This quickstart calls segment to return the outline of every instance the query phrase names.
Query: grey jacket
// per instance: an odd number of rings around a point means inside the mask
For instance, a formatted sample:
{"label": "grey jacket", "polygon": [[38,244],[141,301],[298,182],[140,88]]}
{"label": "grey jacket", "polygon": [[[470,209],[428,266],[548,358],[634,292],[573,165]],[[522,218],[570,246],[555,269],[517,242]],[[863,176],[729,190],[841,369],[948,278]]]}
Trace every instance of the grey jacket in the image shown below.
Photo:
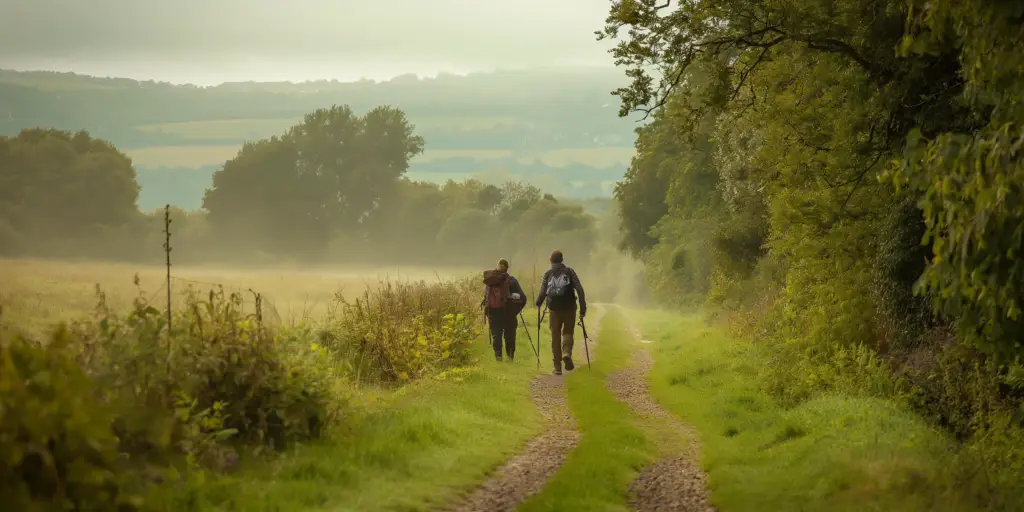
{"label": "grey jacket", "polygon": [[579,309],[581,313],[585,313],[587,308],[584,290],[576,273],[572,268],[567,266],[562,263],[553,263],[551,267],[543,275],[539,293],[535,303],[538,308],[544,303],[546,298],[548,308],[551,309],[551,303],[547,288],[552,275],[557,272],[559,273],[566,272],[568,273],[572,287],[575,292],[572,301],[573,309],[575,309],[577,298],[579,303]]}

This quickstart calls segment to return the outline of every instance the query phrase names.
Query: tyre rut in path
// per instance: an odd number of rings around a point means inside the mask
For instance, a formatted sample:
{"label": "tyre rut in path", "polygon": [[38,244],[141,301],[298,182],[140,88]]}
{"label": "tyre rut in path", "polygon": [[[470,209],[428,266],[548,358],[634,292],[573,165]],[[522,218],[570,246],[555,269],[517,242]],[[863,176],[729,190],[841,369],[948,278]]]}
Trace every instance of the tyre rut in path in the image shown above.
{"label": "tyre rut in path", "polygon": [[[662,453],[660,459],[642,469],[630,486],[628,500],[631,509],[640,512],[684,511],[712,512],[716,510],[709,502],[706,484],[707,478],[699,466],[699,445],[693,429],[659,406],[649,394],[645,377],[654,363],[647,350],[639,349],[634,353],[631,367],[609,376],[608,387],[620,401],[627,404],[641,419],[656,427],[654,434]],[[638,331],[631,329],[635,336]]]}
{"label": "tyre rut in path", "polygon": [[[455,505],[445,509],[452,512],[511,512],[530,497],[541,491],[549,480],[564,462],[570,452],[579,442],[581,435],[567,403],[567,395],[563,376],[545,375],[534,378],[531,383],[531,398],[545,420],[545,425],[542,433],[528,442],[522,451],[500,467],[482,484],[471,492]],[[596,329],[587,329],[593,341],[596,335]],[[577,337],[582,341],[582,332],[577,328]],[[579,342],[574,348],[574,360],[577,347],[582,348]],[[581,369],[577,359],[576,371]],[[599,309],[597,320],[601,317]]]}

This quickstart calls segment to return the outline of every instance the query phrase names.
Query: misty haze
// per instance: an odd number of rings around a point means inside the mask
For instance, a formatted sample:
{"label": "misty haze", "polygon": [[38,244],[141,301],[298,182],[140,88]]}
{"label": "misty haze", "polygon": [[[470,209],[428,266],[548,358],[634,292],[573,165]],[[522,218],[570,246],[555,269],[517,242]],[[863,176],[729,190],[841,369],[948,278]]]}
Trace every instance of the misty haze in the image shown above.
{"label": "misty haze", "polygon": [[847,511],[1024,511],[1024,246],[1024,11],[1019,5],[980,0],[708,1],[635,0],[481,1],[249,0],[0,0],[0,508],[4,511]]}

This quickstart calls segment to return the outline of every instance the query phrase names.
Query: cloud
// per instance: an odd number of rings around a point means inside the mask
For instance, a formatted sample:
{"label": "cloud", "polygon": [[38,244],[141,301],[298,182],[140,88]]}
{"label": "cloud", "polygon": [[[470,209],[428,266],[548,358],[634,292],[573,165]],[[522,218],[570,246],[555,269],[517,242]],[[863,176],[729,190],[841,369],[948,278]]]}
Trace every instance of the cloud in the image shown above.
{"label": "cloud", "polygon": [[30,64],[71,63],[146,66],[146,62],[197,70],[230,67],[239,69],[281,66],[290,69],[343,66],[367,69],[430,67],[453,70],[542,65],[611,63],[605,47],[595,41],[593,32],[601,28],[609,4],[608,0],[526,0],[490,2],[473,0],[0,0],[0,10],[11,14],[0,18],[0,66],[39,67]]}

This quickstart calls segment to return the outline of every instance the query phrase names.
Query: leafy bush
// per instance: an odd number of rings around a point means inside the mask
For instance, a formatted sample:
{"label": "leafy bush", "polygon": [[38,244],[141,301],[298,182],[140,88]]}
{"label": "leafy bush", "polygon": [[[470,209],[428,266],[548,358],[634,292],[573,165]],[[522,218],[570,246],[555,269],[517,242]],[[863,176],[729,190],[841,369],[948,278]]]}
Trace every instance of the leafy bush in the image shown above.
{"label": "leafy bush", "polygon": [[[331,358],[320,357],[315,346],[297,347],[295,341],[273,333],[241,310],[241,296],[211,290],[204,299],[190,289],[185,306],[172,319],[172,336],[167,336],[165,315],[138,298],[132,312],[123,318],[107,310],[101,294],[96,319],[79,323],[74,327],[81,348],[80,363],[108,395],[107,399],[126,401],[126,410],[156,409],[173,412],[176,423],[168,433],[176,445],[195,460],[214,456],[205,449],[214,446],[207,437],[224,440],[237,435],[241,441],[280,448],[292,440],[316,437],[324,421],[339,404],[332,402],[332,389],[323,377],[331,372]],[[135,426],[124,417],[122,440],[134,438]]]}
{"label": "leafy bush", "polygon": [[400,382],[421,377],[449,368],[464,365],[470,361],[470,344],[478,337],[480,330],[474,315],[480,300],[479,287],[472,279],[432,284],[384,282],[375,289],[367,289],[361,298],[351,302],[339,297],[341,305],[337,318],[320,333],[320,341],[342,361],[354,379],[358,381]]}
{"label": "leafy bush", "polygon": [[118,456],[118,440],[110,428],[113,416],[109,407],[95,397],[93,384],[76,363],[68,346],[73,340],[65,329],[56,331],[51,342],[44,346],[20,336],[0,331],[0,503],[12,510],[135,510],[139,499],[127,490],[126,473]]}

